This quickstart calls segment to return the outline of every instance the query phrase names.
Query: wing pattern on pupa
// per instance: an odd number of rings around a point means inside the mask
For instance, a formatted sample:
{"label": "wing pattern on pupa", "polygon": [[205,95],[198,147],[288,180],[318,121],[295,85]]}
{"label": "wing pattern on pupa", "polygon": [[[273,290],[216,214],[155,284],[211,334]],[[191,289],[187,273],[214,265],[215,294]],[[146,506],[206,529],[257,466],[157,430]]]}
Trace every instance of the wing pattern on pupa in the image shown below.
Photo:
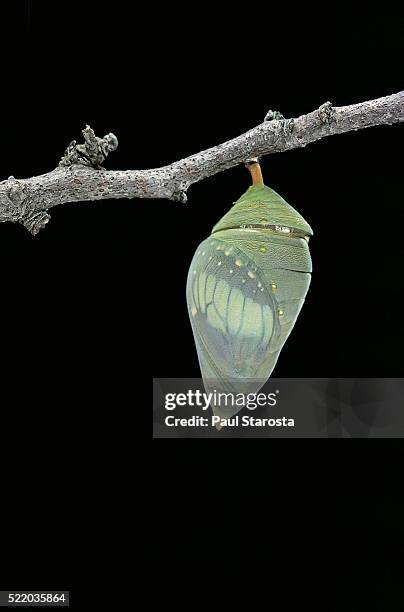
{"label": "wing pattern on pupa", "polygon": [[279,332],[276,301],[266,287],[260,272],[250,259],[240,250],[234,247],[229,247],[223,242],[210,237],[201,244],[192,261],[187,281],[187,302],[205,387],[210,391],[216,390],[225,392],[244,393],[256,392],[264,383],[272,371],[279,353],[279,349],[271,350],[271,341]]}

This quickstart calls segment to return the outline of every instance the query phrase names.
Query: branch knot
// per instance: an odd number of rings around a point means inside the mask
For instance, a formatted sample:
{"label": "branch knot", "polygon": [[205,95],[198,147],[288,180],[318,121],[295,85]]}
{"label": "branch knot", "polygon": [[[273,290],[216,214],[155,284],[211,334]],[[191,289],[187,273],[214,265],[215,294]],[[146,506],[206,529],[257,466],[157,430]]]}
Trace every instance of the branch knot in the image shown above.
{"label": "branch knot", "polygon": [[334,120],[335,116],[335,110],[332,105],[331,101],[327,101],[319,107],[318,112],[317,110],[320,121],[324,124],[331,125],[331,124]]}
{"label": "branch knot", "polygon": [[22,183],[13,177],[8,177],[11,184],[7,194],[8,206],[3,212],[1,221],[8,221],[21,223],[29,230],[32,235],[36,235],[50,220],[50,215],[44,210],[32,210],[30,198],[25,191]]}
{"label": "branch knot", "polygon": [[51,217],[46,211],[35,211],[26,215],[21,219],[21,223],[29,230],[32,235],[36,235],[49,221]]}
{"label": "branch knot", "polygon": [[171,199],[178,202],[183,203],[187,203],[187,191],[189,187],[189,183],[185,181],[179,182],[172,194]]}

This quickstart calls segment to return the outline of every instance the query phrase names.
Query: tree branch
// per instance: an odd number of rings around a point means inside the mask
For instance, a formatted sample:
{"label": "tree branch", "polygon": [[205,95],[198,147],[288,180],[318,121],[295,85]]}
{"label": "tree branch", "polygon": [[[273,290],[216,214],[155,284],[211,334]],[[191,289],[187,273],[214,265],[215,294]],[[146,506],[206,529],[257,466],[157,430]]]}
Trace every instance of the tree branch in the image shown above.
{"label": "tree branch", "polygon": [[185,202],[188,187],[194,183],[244,162],[251,158],[301,147],[327,136],[383,124],[391,124],[404,121],[404,91],[389,96],[353,105],[334,108],[328,101],[318,109],[295,119],[285,119],[279,112],[269,111],[263,123],[244,134],[229,141],[163,167],[147,170],[106,171],[101,165],[109,153],[117,148],[118,140],[112,133],[98,139],[89,125],[83,130],[84,144],[70,143],[58,167],[49,173],[26,179],[17,179],[10,177],[0,183],[0,222],[9,221],[22,223],[32,234],[36,234],[51,219],[47,211],[52,207],[63,203],[105,199],[134,198],[163,198]]}

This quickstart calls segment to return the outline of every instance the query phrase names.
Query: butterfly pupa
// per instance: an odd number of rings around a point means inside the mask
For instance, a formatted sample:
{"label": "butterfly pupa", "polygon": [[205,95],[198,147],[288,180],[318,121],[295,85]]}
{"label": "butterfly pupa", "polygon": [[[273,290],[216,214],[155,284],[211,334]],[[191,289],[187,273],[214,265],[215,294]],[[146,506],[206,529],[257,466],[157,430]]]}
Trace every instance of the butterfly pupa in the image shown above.
{"label": "butterfly pupa", "polygon": [[258,160],[246,164],[251,173],[253,183],[214,227],[211,234],[196,250],[189,269],[186,292],[188,309],[204,385],[207,393],[212,393],[211,405],[214,414],[222,419],[230,418],[242,408],[243,403],[236,405],[226,395],[230,393],[236,396],[257,393],[271,375],[281,351],[295,323],[310,285],[312,266],[308,243],[312,230],[303,217],[272,189],[264,185]]}

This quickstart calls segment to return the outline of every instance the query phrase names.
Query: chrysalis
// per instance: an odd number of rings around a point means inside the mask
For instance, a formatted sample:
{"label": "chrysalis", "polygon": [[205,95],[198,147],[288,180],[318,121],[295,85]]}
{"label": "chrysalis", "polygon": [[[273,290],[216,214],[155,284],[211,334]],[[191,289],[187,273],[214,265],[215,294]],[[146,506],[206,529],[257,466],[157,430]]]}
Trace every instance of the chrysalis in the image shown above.
{"label": "chrysalis", "polygon": [[255,160],[247,164],[254,182],[228,212],[214,227],[210,237],[201,243],[192,259],[187,282],[187,303],[205,389],[212,394],[211,404],[214,414],[225,419],[239,411],[243,404],[236,406],[224,400],[224,394],[240,394],[257,393],[273,371],[280,352],[294,325],[302,306],[310,284],[312,267],[308,244],[312,231],[303,217],[272,189],[264,185],[259,164]]}

